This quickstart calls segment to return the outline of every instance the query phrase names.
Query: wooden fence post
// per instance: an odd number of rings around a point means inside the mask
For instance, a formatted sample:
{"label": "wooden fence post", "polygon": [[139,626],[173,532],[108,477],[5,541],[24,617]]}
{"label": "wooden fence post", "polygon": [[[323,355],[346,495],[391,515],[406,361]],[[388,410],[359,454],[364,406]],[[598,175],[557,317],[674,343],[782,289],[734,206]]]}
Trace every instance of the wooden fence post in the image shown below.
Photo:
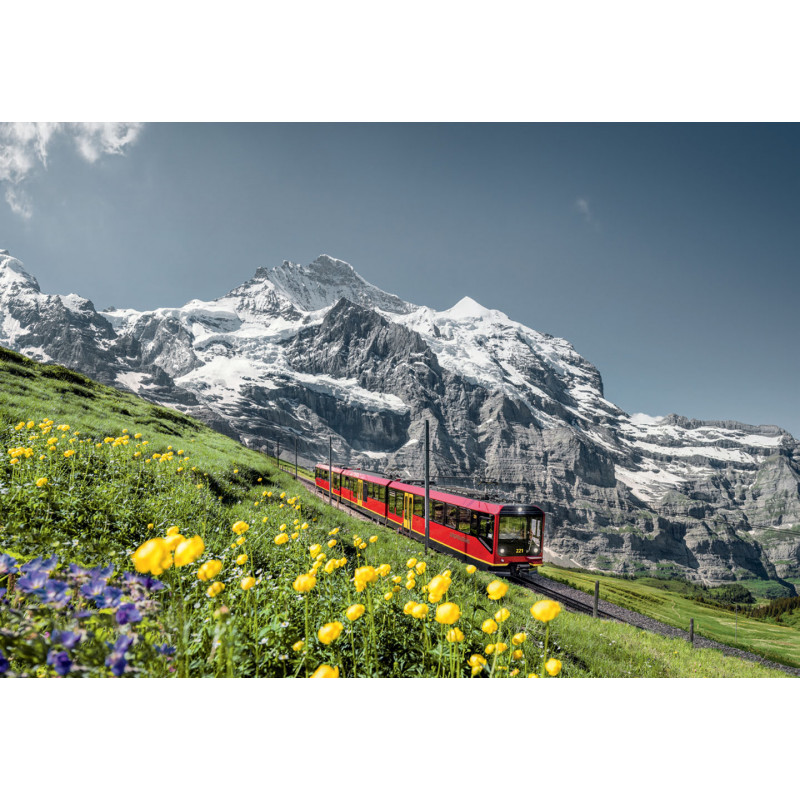
{"label": "wooden fence post", "polygon": [[599,594],[599,581],[595,581],[594,597],[593,608],[593,618],[597,618],[598,614]]}

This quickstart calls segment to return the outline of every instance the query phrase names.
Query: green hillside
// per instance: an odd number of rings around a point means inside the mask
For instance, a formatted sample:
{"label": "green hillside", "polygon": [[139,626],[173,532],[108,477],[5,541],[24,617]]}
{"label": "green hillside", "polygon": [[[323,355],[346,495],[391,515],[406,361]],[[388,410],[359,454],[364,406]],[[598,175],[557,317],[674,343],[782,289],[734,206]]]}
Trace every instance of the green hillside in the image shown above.
{"label": "green hillside", "polygon": [[462,564],[437,554],[424,555],[423,547],[397,534],[337,512],[273,466],[273,462],[188,417],[96,383],[61,367],[42,365],[0,347],[0,674],[55,676],[298,676],[336,673],[341,676],[500,677],[543,675],[545,638],[551,671],[562,677],[783,676],[777,672],[625,626],[562,612],[546,627],[529,610],[540,598],[517,586],[493,586],[492,598],[486,591],[492,576],[467,573]]}

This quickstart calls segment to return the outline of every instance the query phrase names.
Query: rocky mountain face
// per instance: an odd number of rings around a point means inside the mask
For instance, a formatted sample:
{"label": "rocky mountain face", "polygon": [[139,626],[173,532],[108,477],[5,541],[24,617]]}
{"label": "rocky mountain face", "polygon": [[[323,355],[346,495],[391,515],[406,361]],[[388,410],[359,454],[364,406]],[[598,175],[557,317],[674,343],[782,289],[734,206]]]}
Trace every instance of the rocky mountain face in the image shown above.
{"label": "rocky mountain face", "polygon": [[43,361],[56,361],[106,383],[192,414],[253,447],[273,447],[277,439],[293,451],[295,436],[303,459],[326,459],[331,435],[335,461],[406,478],[422,477],[424,420],[431,421],[432,475],[438,484],[531,501],[549,512],[546,557],[559,563],[627,572],[664,566],[707,583],[754,577],[800,581],[800,443],[778,427],[628,414],[604,398],[601,375],[564,340],[536,332],[466,297],[447,312],[412,305],[367,283],[347,263],[323,255],[307,267],[287,262],[275,268],[259,268],[253,278],[219,299],[142,312],[129,309],[98,312],[90,301],[74,295],[46,295],[18,260],[0,250],[0,343]]}

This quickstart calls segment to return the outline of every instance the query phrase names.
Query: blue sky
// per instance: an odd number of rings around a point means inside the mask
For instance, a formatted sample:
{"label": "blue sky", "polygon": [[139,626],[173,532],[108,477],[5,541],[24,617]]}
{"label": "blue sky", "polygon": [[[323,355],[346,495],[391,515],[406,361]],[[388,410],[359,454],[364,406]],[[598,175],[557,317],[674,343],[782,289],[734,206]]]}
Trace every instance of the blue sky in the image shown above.
{"label": "blue sky", "polygon": [[307,263],[323,252],[350,262],[368,280],[411,301],[444,310],[467,295],[535,329],[566,338],[602,372],[607,397],[628,411],[781,425],[800,438],[800,382],[797,365],[800,229],[800,127],[792,124],[405,124],[171,124],[53,129],[44,142],[19,131],[3,131],[0,170],[0,245],[22,260],[47,292],[76,292],[106,306],[150,308],[219,296],[250,277],[256,268],[289,260]]}

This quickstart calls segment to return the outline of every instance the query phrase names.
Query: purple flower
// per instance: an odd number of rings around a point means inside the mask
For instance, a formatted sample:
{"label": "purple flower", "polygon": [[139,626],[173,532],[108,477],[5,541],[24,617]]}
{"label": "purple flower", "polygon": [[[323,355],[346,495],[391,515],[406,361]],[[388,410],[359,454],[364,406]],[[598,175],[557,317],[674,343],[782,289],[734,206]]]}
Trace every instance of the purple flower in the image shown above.
{"label": "purple flower", "polygon": [[121,605],[120,605],[116,612],[116,620],[119,625],[138,622],[142,620],[142,615],[133,603],[126,603]]}
{"label": "purple flower", "polygon": [[116,677],[121,677],[125,671],[127,664],[124,654],[125,653],[114,651],[107,658],[105,662],[106,666],[108,666]]}
{"label": "purple flower", "polygon": [[17,562],[15,558],[7,554],[0,554],[0,575],[9,574],[14,574],[18,572]]}
{"label": "purple flower", "polygon": [[103,594],[107,587],[105,581],[97,580],[93,580],[83,585],[80,590],[81,594],[90,599],[97,599],[98,597],[102,598]]}
{"label": "purple flower", "polygon": [[113,648],[113,652],[123,654],[125,654],[133,642],[135,638],[122,634],[118,638]]}
{"label": "purple flower", "polygon": [[66,652],[58,651],[51,649],[48,653],[46,661],[48,665],[52,666],[59,675],[64,676],[70,672],[73,663]]}
{"label": "purple flower", "polygon": [[160,654],[168,657],[174,655],[176,651],[175,647],[167,645],[161,645],[159,646],[155,646],[155,650]]}
{"label": "purple flower", "polygon": [[97,567],[89,570],[87,574],[94,580],[106,580],[114,573],[115,569],[113,565],[110,564],[104,567]]}
{"label": "purple flower", "polygon": [[22,573],[40,572],[48,573],[51,571],[57,566],[58,562],[56,555],[46,560],[41,557],[38,557],[21,566]]}
{"label": "purple flower", "polygon": [[69,569],[69,574],[74,577],[86,576],[90,572],[85,568],[81,567],[78,565],[70,562]]}
{"label": "purple flower", "polygon": [[120,599],[122,596],[122,590],[116,587],[106,587],[101,597],[93,597],[98,608],[115,608],[119,605]]}
{"label": "purple flower", "polygon": [[7,591],[7,589],[3,588],[1,589],[0,590],[0,600],[4,597]]}
{"label": "purple flower", "polygon": [[51,579],[46,582],[44,589],[44,601],[57,606],[65,604],[67,600],[67,592],[68,584],[62,581]]}
{"label": "purple flower", "polygon": [[51,637],[51,642],[54,644],[59,643],[68,650],[71,650],[75,645],[79,643],[82,637],[82,633],[80,632],[62,631],[54,630]]}
{"label": "purple flower", "polygon": [[149,575],[143,576],[143,585],[146,589],[152,592],[163,590],[165,587],[164,583],[160,581],[156,578]]}
{"label": "purple flower", "polygon": [[1,675],[8,671],[10,667],[10,663],[5,656],[1,650],[0,652],[0,675]]}
{"label": "purple flower", "polygon": [[44,599],[45,593],[44,587],[49,578],[48,573],[43,571],[32,571],[24,577],[20,579],[17,585],[19,589],[27,594],[36,594],[40,599]]}

